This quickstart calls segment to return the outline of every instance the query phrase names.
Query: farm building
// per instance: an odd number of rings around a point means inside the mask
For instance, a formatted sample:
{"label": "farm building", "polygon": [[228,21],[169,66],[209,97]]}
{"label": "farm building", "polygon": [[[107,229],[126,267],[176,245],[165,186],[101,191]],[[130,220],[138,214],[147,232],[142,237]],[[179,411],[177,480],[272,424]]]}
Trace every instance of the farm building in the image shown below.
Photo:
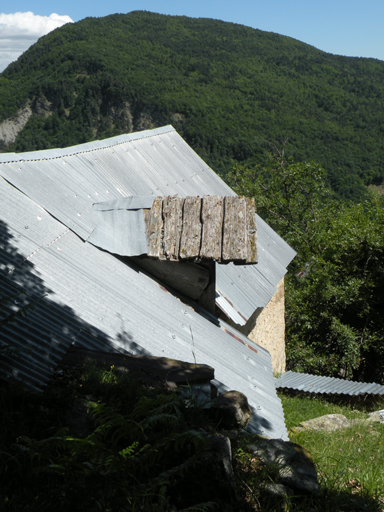
{"label": "farm building", "polygon": [[[281,404],[276,394],[273,371],[283,371],[285,364],[284,327],[284,274],[295,253],[260,217],[251,214],[251,229],[257,249],[253,261],[232,254],[223,258],[192,253],[185,258],[180,250],[175,257],[149,253],[148,216],[157,200],[162,202],[162,219],[169,200],[174,205],[180,198],[178,214],[181,219],[188,203],[201,205],[197,218],[203,219],[197,239],[201,251],[204,228],[203,211],[217,212],[207,206],[212,197],[219,198],[227,212],[235,194],[203,161],[171,127],[166,127],[124,135],[63,149],[55,149],[19,154],[5,153],[0,155],[0,288],[4,302],[2,316],[14,318],[0,327],[0,339],[3,349],[0,372],[21,380],[34,389],[41,389],[48,381],[52,372],[71,346],[137,355],[141,354],[207,364],[215,369],[215,384],[220,393],[233,388],[246,394],[253,411],[253,418],[249,428],[270,437],[288,438]],[[235,211],[248,211],[240,200],[235,203]],[[179,231],[181,237],[188,224],[186,215]],[[4,352],[4,347],[19,349],[13,353]],[[164,246],[164,225],[160,230]]]}

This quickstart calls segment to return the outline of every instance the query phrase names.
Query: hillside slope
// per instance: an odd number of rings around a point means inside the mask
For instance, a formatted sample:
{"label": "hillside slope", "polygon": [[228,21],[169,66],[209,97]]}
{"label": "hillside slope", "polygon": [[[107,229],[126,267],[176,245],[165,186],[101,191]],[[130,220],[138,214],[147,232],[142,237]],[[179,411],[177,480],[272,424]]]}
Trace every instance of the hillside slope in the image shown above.
{"label": "hillside slope", "polygon": [[135,130],[172,124],[186,140],[215,170],[224,175],[235,161],[252,164],[265,162],[269,141],[277,144],[289,137],[289,153],[299,160],[314,160],[322,164],[328,173],[329,184],[342,196],[358,199],[366,184],[382,182],[384,177],[383,137],[384,133],[384,62],[372,59],[343,57],[327,54],[294,39],[226,22],[163,15],[137,11],[125,15],[117,14],[102,18],[88,18],[73,24],[68,24],[43,37],[0,75],[0,124],[0,143],[3,151],[24,151],[67,146]]}

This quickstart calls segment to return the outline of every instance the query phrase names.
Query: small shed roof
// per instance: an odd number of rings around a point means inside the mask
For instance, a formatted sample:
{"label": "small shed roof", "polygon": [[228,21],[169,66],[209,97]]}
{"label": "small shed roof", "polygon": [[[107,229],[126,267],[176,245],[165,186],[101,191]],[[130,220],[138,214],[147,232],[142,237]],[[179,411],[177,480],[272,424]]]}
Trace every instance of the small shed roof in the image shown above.
{"label": "small shed roof", "polygon": [[155,198],[151,196],[142,198],[136,196],[94,204],[93,208],[99,213],[99,223],[87,241],[114,254],[125,256],[135,256],[146,255],[160,260],[181,261],[196,260],[253,264],[257,263],[257,253],[255,203],[253,198],[238,197],[206,196],[202,198],[198,196],[181,198],[176,195],[165,197],[159,196]]}
{"label": "small shed roof", "polygon": [[275,381],[277,389],[286,389],[318,394],[334,394],[355,396],[362,395],[384,395],[384,385],[372,383],[359,382],[336,378],[289,371],[283,374]]}

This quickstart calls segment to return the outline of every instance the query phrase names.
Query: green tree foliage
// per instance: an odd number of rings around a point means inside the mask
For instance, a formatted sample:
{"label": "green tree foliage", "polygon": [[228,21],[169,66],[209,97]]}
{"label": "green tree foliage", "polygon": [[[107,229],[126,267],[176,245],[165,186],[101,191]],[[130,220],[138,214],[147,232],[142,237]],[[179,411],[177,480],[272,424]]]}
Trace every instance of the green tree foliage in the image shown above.
{"label": "green tree foliage", "polygon": [[384,105],[384,61],[334,56],[287,37],[221,21],[162,15],[146,12],[132,12],[103,18],[87,18],[77,23],[65,25],[43,37],[0,75],[0,121],[9,118],[29,101],[34,114],[13,145],[3,150],[23,151],[67,146],[131,131],[171,124],[213,169],[223,175],[236,162],[249,165],[266,164],[264,140],[275,140],[280,136],[291,136],[290,152],[297,162],[314,159],[327,171],[327,184],[342,197],[359,200],[367,184],[382,182],[384,176],[383,125],[382,113]]}
{"label": "green tree foliage", "polygon": [[330,190],[325,187],[325,173],[319,165],[312,163],[296,163],[286,159],[281,151],[277,156],[271,158],[271,165],[266,169],[252,169],[235,167],[228,178],[238,193],[255,196],[259,212],[281,236],[297,250],[298,254],[291,266],[287,279],[286,309],[287,319],[286,325],[288,368],[311,373],[352,378],[359,380],[384,382],[384,314],[384,213],[382,197],[373,194],[360,203],[336,201]]}
{"label": "green tree foliage", "polygon": [[258,211],[263,218],[295,248],[300,248],[299,254],[293,264],[294,268],[310,259],[313,254],[321,250],[321,241],[318,236],[321,229],[319,216],[325,202],[331,198],[332,193],[325,185],[326,172],[316,163],[295,163],[292,157],[286,160],[284,150],[279,151],[274,145],[275,155],[270,154],[270,165],[265,167],[259,166],[252,168],[239,165],[235,166],[228,175],[228,180],[231,186],[240,194],[255,198]]}

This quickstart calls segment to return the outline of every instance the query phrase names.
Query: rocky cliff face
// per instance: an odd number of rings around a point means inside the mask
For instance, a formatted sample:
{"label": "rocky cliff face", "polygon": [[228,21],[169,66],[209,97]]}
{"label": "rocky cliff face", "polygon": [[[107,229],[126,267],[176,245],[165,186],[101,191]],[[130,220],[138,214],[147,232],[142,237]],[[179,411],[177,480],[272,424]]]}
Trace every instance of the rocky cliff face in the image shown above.
{"label": "rocky cliff face", "polygon": [[26,106],[21,109],[12,117],[4,121],[0,125],[0,143],[5,146],[8,146],[15,142],[16,138],[19,133],[24,127],[32,115],[32,111],[31,107],[28,103]]}
{"label": "rocky cliff face", "polygon": [[[41,94],[32,98],[11,117],[0,123],[0,151],[10,147],[16,142],[15,152],[44,149],[53,145],[57,147],[66,147],[86,140],[99,139],[118,134],[154,128],[169,123],[168,119],[160,118],[147,109],[134,109],[128,101],[124,101],[117,105],[104,102],[102,98],[92,99],[91,108],[89,101],[85,106],[76,102],[68,108],[63,108],[59,97],[48,98]],[[17,145],[21,138],[26,140],[20,149]],[[30,119],[35,121],[33,127],[26,125]],[[54,140],[50,138],[55,131]],[[78,120],[77,115],[81,115]]]}

